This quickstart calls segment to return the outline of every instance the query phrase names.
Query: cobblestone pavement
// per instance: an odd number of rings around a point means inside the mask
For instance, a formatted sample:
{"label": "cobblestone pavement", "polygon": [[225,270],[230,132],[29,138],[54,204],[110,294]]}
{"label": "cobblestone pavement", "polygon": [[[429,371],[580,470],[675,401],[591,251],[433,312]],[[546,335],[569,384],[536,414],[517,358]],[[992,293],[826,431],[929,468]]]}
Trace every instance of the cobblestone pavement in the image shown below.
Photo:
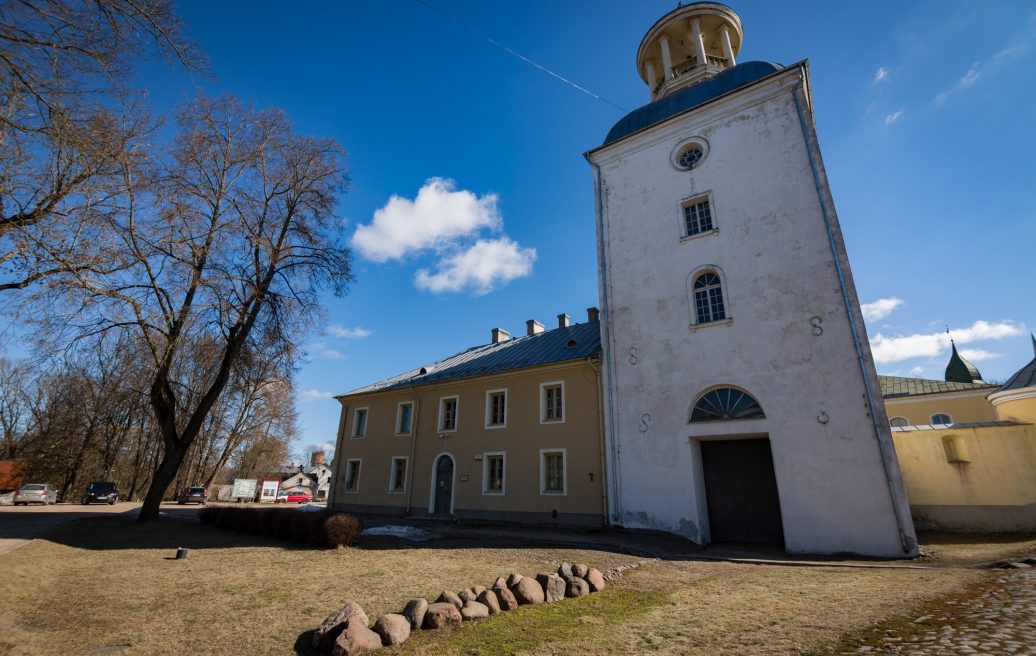
{"label": "cobblestone pavement", "polygon": [[926,614],[884,631],[884,636],[872,636],[867,646],[858,647],[843,654],[966,655],[982,654],[995,655],[1036,655],[1036,568],[1007,570],[992,582],[978,587],[976,592],[966,593],[929,608]]}

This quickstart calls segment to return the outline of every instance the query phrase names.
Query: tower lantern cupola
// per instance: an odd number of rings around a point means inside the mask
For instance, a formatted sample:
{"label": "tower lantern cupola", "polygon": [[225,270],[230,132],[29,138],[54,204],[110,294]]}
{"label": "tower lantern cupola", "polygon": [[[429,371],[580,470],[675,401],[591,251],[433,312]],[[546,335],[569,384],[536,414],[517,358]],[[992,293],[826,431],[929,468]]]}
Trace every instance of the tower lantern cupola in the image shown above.
{"label": "tower lantern cupola", "polygon": [[642,79],[648,84],[651,101],[656,100],[734,66],[742,41],[742,28],[740,19],[736,13],[725,5],[714,2],[696,2],[676,8],[655,23],[641,42],[637,56],[637,68]]}

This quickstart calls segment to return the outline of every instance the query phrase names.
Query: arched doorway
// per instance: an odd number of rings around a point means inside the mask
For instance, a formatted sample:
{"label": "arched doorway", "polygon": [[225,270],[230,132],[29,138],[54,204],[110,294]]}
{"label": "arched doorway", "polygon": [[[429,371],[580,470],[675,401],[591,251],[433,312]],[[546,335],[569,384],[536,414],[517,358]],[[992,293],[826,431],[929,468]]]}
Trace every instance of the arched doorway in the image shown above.
{"label": "arched doorway", "polygon": [[433,514],[450,515],[452,508],[454,462],[452,456],[444,454],[437,459],[434,469],[433,486]]}

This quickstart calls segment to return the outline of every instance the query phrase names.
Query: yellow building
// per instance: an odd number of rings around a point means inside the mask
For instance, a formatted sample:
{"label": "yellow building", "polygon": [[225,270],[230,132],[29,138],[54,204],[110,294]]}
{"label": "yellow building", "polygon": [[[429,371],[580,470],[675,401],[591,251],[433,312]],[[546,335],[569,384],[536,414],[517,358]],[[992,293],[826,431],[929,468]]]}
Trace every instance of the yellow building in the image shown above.
{"label": "yellow building", "polygon": [[336,474],[331,503],[335,509],[365,513],[601,526],[605,520],[605,480],[601,447],[600,332],[597,309],[589,309],[587,322],[573,325],[567,315],[560,315],[557,329],[547,330],[538,322],[529,320],[526,335],[513,339],[501,328],[492,329],[492,341],[420,368],[337,397],[342,406],[335,462]]}
{"label": "yellow building", "polygon": [[976,367],[960,356],[954,345],[944,381],[879,376],[894,441],[915,524],[919,530],[934,529],[958,531],[1036,531],[1036,357],[1000,386],[984,383]]}

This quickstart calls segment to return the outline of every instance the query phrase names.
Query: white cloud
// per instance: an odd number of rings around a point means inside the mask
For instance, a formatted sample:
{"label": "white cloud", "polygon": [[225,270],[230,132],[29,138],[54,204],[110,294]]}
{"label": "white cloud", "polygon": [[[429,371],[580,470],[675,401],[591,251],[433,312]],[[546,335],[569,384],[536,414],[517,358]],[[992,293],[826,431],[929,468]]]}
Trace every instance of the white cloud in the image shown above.
{"label": "white cloud", "polygon": [[338,360],[344,359],[345,355],[341,352],[332,348],[330,348],[323,342],[315,342],[311,344],[311,349],[313,353],[325,359]]}
{"label": "white cloud", "polygon": [[902,361],[917,357],[935,357],[948,350],[951,337],[958,345],[983,340],[995,340],[1021,334],[1023,330],[1008,321],[992,323],[980,320],[967,328],[952,330],[948,335],[944,332],[939,332],[901,336],[888,336],[878,333],[870,340],[874,361],[882,364]]}
{"label": "white cloud", "polygon": [[336,337],[344,339],[361,339],[371,335],[372,331],[359,326],[349,328],[336,324],[332,324],[327,327],[327,332]]}
{"label": "white cloud", "polygon": [[456,190],[456,182],[442,178],[430,178],[422,187],[413,201],[393,194],[385,206],[375,211],[371,224],[358,226],[351,243],[365,257],[376,262],[402,259],[406,254],[427,249],[443,249],[454,239],[474,234],[484,228],[499,230],[503,223],[497,208],[497,194],[478,195],[466,190]]}
{"label": "white cloud", "polygon": [[877,71],[874,76],[873,83],[876,84],[880,83],[888,79],[889,75],[889,72],[887,68],[882,65]]}
{"label": "white cloud", "polygon": [[876,321],[882,319],[887,316],[904,303],[901,299],[894,297],[890,297],[877,300],[871,303],[861,304],[861,308],[864,319],[868,321]]}
{"label": "white cloud", "polygon": [[977,362],[1002,357],[1003,354],[989,351],[982,349],[960,349],[960,355],[969,360]]}
{"label": "white cloud", "polygon": [[312,401],[329,399],[333,399],[333,393],[329,391],[314,389],[308,389],[300,392],[300,398],[304,401]]}
{"label": "white cloud", "polygon": [[910,369],[910,374],[913,376],[918,377],[922,375],[925,371],[925,366],[915,366]]}
{"label": "white cloud", "polygon": [[445,292],[459,292],[468,288],[478,295],[486,294],[494,288],[517,278],[529,276],[537,256],[535,248],[523,248],[507,237],[493,240],[480,240],[466,250],[444,258],[438,262],[437,270],[434,274],[425,269],[417,271],[414,284],[420,289],[438,293]]}
{"label": "white cloud", "polygon": [[960,92],[972,86],[978,80],[980,76],[978,63],[974,63],[966,73],[953,86],[937,95],[935,100],[938,105],[943,105],[950,96]]}
{"label": "white cloud", "polygon": [[904,110],[899,110],[895,112],[886,116],[885,119],[885,125],[890,126],[897,122],[902,115]]}

